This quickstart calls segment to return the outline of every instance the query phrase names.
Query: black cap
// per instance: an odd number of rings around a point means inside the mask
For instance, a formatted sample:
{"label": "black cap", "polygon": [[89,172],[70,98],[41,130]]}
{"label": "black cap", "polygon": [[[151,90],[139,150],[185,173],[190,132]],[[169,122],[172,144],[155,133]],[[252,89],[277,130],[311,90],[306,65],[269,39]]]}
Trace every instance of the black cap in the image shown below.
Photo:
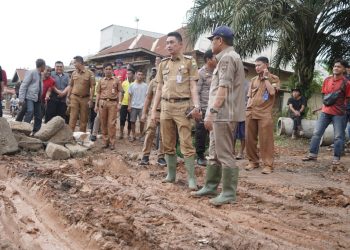
{"label": "black cap", "polygon": [[231,28],[227,26],[223,25],[218,27],[217,27],[214,31],[210,37],[207,38],[210,40],[211,40],[216,36],[231,38],[235,37],[234,36],[234,34]]}

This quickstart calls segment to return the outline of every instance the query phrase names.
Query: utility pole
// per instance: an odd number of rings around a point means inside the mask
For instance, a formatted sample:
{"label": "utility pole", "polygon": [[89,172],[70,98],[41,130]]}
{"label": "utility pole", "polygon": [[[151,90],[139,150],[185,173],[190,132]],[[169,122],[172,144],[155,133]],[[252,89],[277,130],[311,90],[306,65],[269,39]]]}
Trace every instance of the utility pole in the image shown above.
{"label": "utility pole", "polygon": [[139,18],[137,17],[135,17],[136,27],[136,35],[138,35],[138,26]]}

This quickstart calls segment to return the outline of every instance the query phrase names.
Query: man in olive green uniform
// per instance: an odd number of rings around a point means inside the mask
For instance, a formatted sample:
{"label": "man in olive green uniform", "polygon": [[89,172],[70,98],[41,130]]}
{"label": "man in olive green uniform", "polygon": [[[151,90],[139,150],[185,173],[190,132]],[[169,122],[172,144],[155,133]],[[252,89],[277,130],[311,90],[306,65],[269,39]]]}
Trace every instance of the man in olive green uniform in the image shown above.
{"label": "man in olive green uniform", "polygon": [[104,76],[98,84],[96,92],[96,97],[95,112],[98,112],[101,124],[103,142],[106,149],[110,143],[110,149],[114,150],[115,146],[116,134],[116,122],[118,110],[118,96],[121,89],[121,85],[118,78],[112,75],[113,70],[113,66],[110,62],[103,65],[105,78]]}
{"label": "man in olive green uniform", "polygon": [[210,147],[209,151],[210,155],[207,167],[205,186],[201,190],[192,193],[193,196],[198,197],[217,194],[217,188],[222,178],[222,189],[221,194],[210,200],[210,203],[217,206],[227,203],[233,203],[236,199],[236,192],[238,180],[238,168],[235,163],[235,158],[233,152],[233,138],[232,131],[235,131],[238,122],[245,120],[245,99],[244,82],[245,78],[244,67],[239,55],[235,52],[232,46],[234,34],[228,26],[219,26],[209,38],[212,42],[212,50],[215,55],[218,62],[213,74],[209,95],[208,109],[206,113],[205,122],[205,126],[209,131],[213,131],[211,134]]}
{"label": "man in olive green uniform", "polygon": [[194,107],[191,111],[190,115],[195,119],[199,119],[201,115],[200,111],[198,94],[196,84],[196,80],[198,80],[198,68],[195,60],[188,56],[182,55],[182,36],[177,32],[172,32],[167,35],[166,48],[171,56],[162,60],[158,69],[157,78],[158,86],[152,110],[152,121],[156,123],[157,108],[161,100],[161,112],[160,116],[161,132],[165,156],[168,168],[168,174],[164,182],[175,182],[176,176],[176,167],[177,163],[175,147],[176,145],[176,128],[178,131],[181,151],[184,156],[185,164],[188,174],[188,182],[190,190],[196,190],[197,186],[194,169],[195,151],[192,144],[191,129],[191,121],[188,115],[186,115],[186,111],[190,109],[193,102]]}
{"label": "man in olive green uniform", "polygon": [[91,106],[95,88],[95,77],[93,72],[85,68],[83,58],[80,56],[76,56],[74,59],[74,65],[76,69],[72,74],[70,81],[70,89],[68,95],[68,99],[70,110],[70,114],[69,125],[74,132],[76,124],[79,116],[79,122],[80,131],[86,132],[89,110],[89,106]]}

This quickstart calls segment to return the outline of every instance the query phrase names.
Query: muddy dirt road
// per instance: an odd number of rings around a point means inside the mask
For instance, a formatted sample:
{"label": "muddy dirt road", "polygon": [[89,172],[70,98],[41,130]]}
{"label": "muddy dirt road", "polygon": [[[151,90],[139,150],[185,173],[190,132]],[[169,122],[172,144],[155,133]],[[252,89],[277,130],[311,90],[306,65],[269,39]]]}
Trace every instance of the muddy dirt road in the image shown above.
{"label": "muddy dirt road", "polygon": [[[207,198],[196,199],[191,198],[186,187],[186,176],[184,167],[180,161],[177,171],[178,175],[176,184],[164,184],[160,182],[165,177],[165,169],[154,165],[139,167],[136,160],[130,160],[130,152],[141,151],[141,142],[128,143],[125,139],[115,151],[103,150],[98,146],[89,152],[89,157],[59,161],[48,160],[43,153],[23,153],[13,156],[0,156],[0,249],[209,249],[350,249],[350,158],[349,154],[343,158],[344,165],[336,168],[330,166],[331,152],[322,150],[318,163],[302,163],[300,159],[307,150],[307,144],[298,142],[276,148],[276,171],[270,175],[262,175],[258,169],[251,172],[243,170],[246,160],[236,162],[241,168],[239,183],[237,204],[215,208],[209,205]],[[205,169],[197,166],[198,183],[202,186]]]}

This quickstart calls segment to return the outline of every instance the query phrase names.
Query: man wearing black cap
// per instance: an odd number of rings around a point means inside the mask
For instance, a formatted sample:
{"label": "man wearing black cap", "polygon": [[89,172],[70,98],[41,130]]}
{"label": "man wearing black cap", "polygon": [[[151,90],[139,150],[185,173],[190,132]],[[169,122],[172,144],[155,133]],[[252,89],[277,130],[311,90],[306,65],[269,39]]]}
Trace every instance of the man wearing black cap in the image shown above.
{"label": "man wearing black cap", "polygon": [[213,72],[212,80],[210,89],[208,107],[205,119],[205,126],[209,131],[213,131],[213,135],[210,139],[209,160],[206,173],[206,182],[203,188],[196,192],[191,193],[193,196],[198,197],[217,194],[217,188],[222,178],[222,191],[218,196],[210,200],[210,203],[217,206],[227,203],[234,203],[236,199],[236,192],[238,181],[238,167],[236,166],[233,151],[233,138],[232,131],[235,131],[238,122],[245,120],[245,102],[244,85],[245,75],[242,61],[237,53],[233,50],[233,39],[234,35],[231,29],[227,26],[221,26],[215,29],[210,39],[212,43],[212,52],[216,55],[217,65]]}
{"label": "man wearing black cap", "polygon": [[289,117],[293,120],[293,124],[292,139],[296,139],[297,134],[298,136],[298,130],[301,137],[304,133],[301,124],[302,115],[304,110],[305,110],[306,104],[306,99],[302,96],[301,95],[301,90],[297,88],[293,88],[295,89],[292,89],[292,97],[288,99],[287,106],[288,104],[289,110]]}
{"label": "man wearing black cap", "polygon": [[204,53],[204,59],[205,63],[202,67],[198,72],[199,76],[199,79],[197,83],[197,89],[199,97],[201,109],[202,109],[202,117],[204,118],[196,122],[195,142],[197,157],[197,164],[203,166],[207,166],[207,161],[204,155],[205,151],[206,141],[209,136],[208,130],[204,127],[204,119],[208,105],[209,95],[213,71],[215,69],[217,62],[211,48]]}

